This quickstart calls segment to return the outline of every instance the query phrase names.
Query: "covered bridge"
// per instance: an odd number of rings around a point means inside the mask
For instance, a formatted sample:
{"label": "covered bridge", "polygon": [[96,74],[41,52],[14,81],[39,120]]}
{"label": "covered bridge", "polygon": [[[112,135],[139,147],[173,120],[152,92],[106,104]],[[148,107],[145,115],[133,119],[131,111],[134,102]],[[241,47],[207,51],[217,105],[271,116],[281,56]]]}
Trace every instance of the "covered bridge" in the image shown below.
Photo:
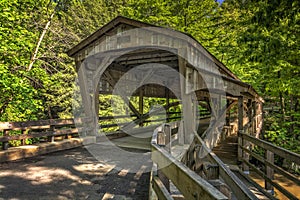
{"label": "covered bridge", "polygon": [[[193,194],[174,180],[174,173],[169,175],[169,166],[162,166],[161,162],[165,163],[175,158],[192,170],[198,172],[205,168],[205,157],[209,156],[219,167],[218,173],[223,174],[221,178],[229,185],[237,197],[256,198],[249,191],[246,186],[240,183],[236,176],[232,174],[218,158],[210,155],[212,149],[231,135],[239,135],[239,149],[237,153],[240,161],[249,160],[249,154],[243,148],[250,149],[250,143],[242,140],[242,134],[247,134],[254,138],[259,136],[262,126],[262,99],[254,89],[248,84],[243,82],[190,35],[169,29],[160,27],[123,17],[117,17],[108,23],[68,51],[68,55],[75,59],[76,68],[84,113],[78,113],[80,117],[84,116],[94,120],[86,126],[94,128],[90,135],[99,135],[106,126],[101,124],[101,119],[127,117],[129,121],[113,124],[123,133],[136,137],[136,129],[146,130],[147,125],[151,127],[151,122],[160,121],[161,125],[148,135],[152,150],[153,160],[163,170],[158,170],[160,179],[154,179],[153,185],[156,195],[160,198],[166,198],[165,192],[170,190],[170,183],[174,184],[188,200]],[[99,108],[99,95],[110,95],[121,98],[128,109],[125,113],[117,109],[113,111],[113,116],[105,116],[104,111]],[[196,181],[195,186],[200,193],[196,199],[200,199],[202,193],[210,198],[216,199],[223,198],[218,192],[210,191],[210,186],[197,186],[205,183]],[[145,110],[144,106],[145,98],[149,97],[163,99],[163,103],[158,108]],[[173,117],[171,108],[177,106],[180,110],[179,116]],[[164,110],[164,119],[155,120],[152,116],[159,115]],[[138,98],[138,107],[131,100],[132,96]],[[243,169],[246,174],[249,170],[248,165],[244,164]],[[164,152],[157,156],[162,149],[168,149],[169,154]],[[112,110],[118,106],[111,101]],[[165,187],[159,185],[160,181],[164,182]],[[187,182],[193,175],[188,174]],[[180,171],[175,163],[175,171]],[[228,198],[229,193],[223,192]]]}

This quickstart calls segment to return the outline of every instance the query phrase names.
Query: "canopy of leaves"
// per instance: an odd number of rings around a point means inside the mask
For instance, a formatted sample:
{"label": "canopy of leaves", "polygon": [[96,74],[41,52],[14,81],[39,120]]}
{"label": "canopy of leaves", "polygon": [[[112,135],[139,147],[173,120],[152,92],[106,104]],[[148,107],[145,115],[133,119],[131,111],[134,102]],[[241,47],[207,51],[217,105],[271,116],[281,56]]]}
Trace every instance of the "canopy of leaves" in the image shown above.
{"label": "canopy of leaves", "polygon": [[[253,85],[266,101],[265,107],[272,108],[266,117],[266,139],[282,145],[285,140],[294,150],[300,146],[297,142],[300,138],[300,120],[299,99],[300,95],[299,36],[300,5],[299,1],[274,0],[226,0],[221,4],[213,0],[181,0],[177,1],[165,0],[92,0],[88,1],[74,0],[1,0],[0,6],[0,121],[15,121],[46,118],[63,118],[72,117],[72,106],[73,84],[76,75],[73,66],[73,62],[65,53],[68,49],[118,15],[122,15],[135,19],[174,29],[190,34],[243,80]],[[27,70],[31,57],[45,27],[49,21],[50,26],[42,40],[31,70]],[[109,110],[103,102],[103,108]],[[103,96],[102,102],[108,101]],[[53,18],[49,17],[54,13]]]}

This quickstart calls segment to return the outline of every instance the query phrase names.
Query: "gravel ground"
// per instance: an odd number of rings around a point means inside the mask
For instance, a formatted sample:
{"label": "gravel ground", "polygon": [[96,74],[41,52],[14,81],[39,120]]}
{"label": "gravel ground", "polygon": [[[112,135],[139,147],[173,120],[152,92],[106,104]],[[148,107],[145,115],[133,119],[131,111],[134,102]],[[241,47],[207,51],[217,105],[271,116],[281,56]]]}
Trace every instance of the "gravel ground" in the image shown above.
{"label": "gravel ground", "polygon": [[[152,165],[149,152],[141,152],[133,151],[138,155],[133,158],[132,154],[120,154],[109,146],[103,147],[94,146],[88,148],[99,149],[100,155],[96,158],[88,151],[83,147],[49,154],[32,158],[0,164],[0,199],[5,199],[13,200],[22,199],[26,200],[41,199],[104,199],[134,199],[141,200],[148,199],[148,195],[150,170]],[[122,156],[122,164],[118,163],[115,155]]]}

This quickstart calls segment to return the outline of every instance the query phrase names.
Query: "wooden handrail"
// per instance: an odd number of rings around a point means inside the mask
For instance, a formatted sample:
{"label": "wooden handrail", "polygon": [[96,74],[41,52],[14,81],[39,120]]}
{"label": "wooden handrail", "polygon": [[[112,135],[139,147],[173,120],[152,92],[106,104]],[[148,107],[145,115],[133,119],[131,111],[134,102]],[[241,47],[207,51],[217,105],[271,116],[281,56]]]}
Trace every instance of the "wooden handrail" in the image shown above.
{"label": "wooden handrail", "polygon": [[300,165],[300,155],[296,153],[292,152],[281,147],[275,145],[271,143],[249,135],[242,133],[244,134],[241,134],[243,139],[244,139],[264,149],[271,151],[281,157],[292,161],[299,165]]}
{"label": "wooden handrail", "polygon": [[7,130],[17,130],[36,129],[46,129],[50,127],[48,126],[62,126],[73,125],[76,123],[87,123],[91,121],[89,118],[79,118],[81,119],[76,119],[74,122],[74,119],[57,119],[41,120],[35,121],[15,122],[0,122],[0,131]]}
{"label": "wooden handrail", "polygon": [[[0,138],[0,142],[2,142],[2,149],[5,150],[9,148],[9,141],[16,140],[21,140],[23,145],[25,145],[25,139],[36,138],[47,138],[48,141],[52,142],[54,141],[54,137],[59,136],[66,136],[67,139],[69,135],[75,136],[73,135],[77,136],[79,132],[84,131],[91,131],[91,128],[76,128],[76,125],[80,125],[79,126],[93,122],[93,120],[89,118],[78,118],[74,119],[53,119],[33,121],[19,122],[0,122],[0,131],[3,131],[3,135]],[[21,132],[18,134],[11,135],[8,133],[12,131],[19,131]]]}
{"label": "wooden handrail", "polygon": [[[164,129],[165,124],[164,124],[155,129],[153,133],[151,144],[152,150],[152,158],[153,162],[157,164],[161,173],[163,173],[165,177],[172,182],[183,195],[187,199],[229,199],[219,191],[215,189],[212,185],[202,178],[195,173],[182,163],[174,158],[169,151],[164,148],[168,146],[167,144],[162,145],[158,140],[159,140],[160,135]],[[156,176],[152,178],[154,186],[153,189],[160,199],[170,199],[170,195],[164,185],[157,189],[157,182],[163,184],[163,181],[160,181],[159,177]],[[172,129],[178,129],[178,122],[175,122],[167,125],[171,126],[168,134],[172,135]]]}
{"label": "wooden handrail", "polygon": [[228,167],[226,167],[224,163],[209,149],[207,147],[199,136],[195,132],[195,136],[194,141],[196,140],[201,146],[207,154],[208,158],[214,163],[218,165],[219,169],[219,172],[221,177],[225,182],[232,190],[235,195],[240,199],[257,199],[257,198],[246,186]]}
{"label": "wooden handrail", "polygon": [[[244,133],[242,133],[241,136],[244,141],[247,141],[262,148],[267,151],[273,154],[275,154],[281,157],[289,160],[299,165],[300,163],[300,155],[268,142]],[[266,158],[263,158],[263,157],[253,152],[242,145],[238,145],[242,150],[250,155],[255,158],[267,168],[274,170],[278,173],[286,177],[291,181],[298,185],[300,185],[300,180],[299,178],[280,167],[274,164],[272,159],[272,162]],[[286,196],[290,199],[296,199],[298,198],[294,195],[277,183],[273,181],[272,176],[271,177],[267,174],[264,172],[260,170],[254,165],[249,162],[249,160],[242,158],[243,163],[244,163],[250,167],[259,175],[264,179],[265,179],[268,184],[270,184],[276,188]],[[247,142],[242,142],[245,143]]]}

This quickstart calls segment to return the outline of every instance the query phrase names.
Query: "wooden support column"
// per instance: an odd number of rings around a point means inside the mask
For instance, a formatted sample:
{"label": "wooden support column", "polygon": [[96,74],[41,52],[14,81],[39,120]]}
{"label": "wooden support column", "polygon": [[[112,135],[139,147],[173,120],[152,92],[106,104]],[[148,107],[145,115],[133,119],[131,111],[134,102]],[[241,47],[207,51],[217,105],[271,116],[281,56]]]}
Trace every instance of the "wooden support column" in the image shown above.
{"label": "wooden support column", "polygon": [[[84,109],[85,117],[91,119],[93,119],[93,115],[91,102],[92,102],[87,83],[87,78],[85,72],[84,66],[81,66],[81,63],[79,62],[76,63],[76,68],[79,69],[78,72],[78,78],[82,100],[82,104]],[[92,125],[89,123],[85,123],[84,126],[85,126],[85,130],[88,130]],[[82,136],[91,135],[91,134],[84,131],[84,133],[80,133]]]}
{"label": "wooden support column", "polygon": [[252,136],[255,136],[256,134],[257,124],[257,120],[256,105],[256,101],[254,101],[252,102],[253,114],[252,129]]}
{"label": "wooden support column", "polygon": [[[229,126],[230,126],[230,116],[231,118],[230,113],[230,109],[227,110],[226,121],[226,125]],[[226,101],[227,107],[230,105],[230,101],[228,98]]]}
{"label": "wooden support column", "polygon": [[[267,164],[266,166],[266,170],[265,172],[268,178],[272,180],[274,179],[274,169],[270,167]],[[271,163],[274,164],[274,153],[268,150],[266,150],[265,155],[266,160]],[[265,179],[265,189],[272,194],[274,194],[274,189],[272,185],[267,181]]]}
{"label": "wooden support column", "polygon": [[[226,117],[225,121],[226,120],[227,131],[226,135],[229,136],[230,136],[232,131],[231,128],[230,120],[231,116],[230,109],[228,109],[227,110]],[[228,98],[226,101],[227,105],[227,109],[228,108],[229,104],[230,106],[230,101]]]}
{"label": "wooden support column", "polygon": [[242,139],[241,134],[243,134],[243,110],[244,112],[243,103],[243,96],[239,96],[241,97],[238,97],[238,161],[242,161],[242,147],[241,149],[242,143]]}
{"label": "wooden support column", "polygon": [[[90,95],[88,91],[88,85],[87,87],[86,77],[84,73],[85,72],[84,67],[80,67],[78,73],[78,77],[80,89],[81,97],[82,97],[82,101],[86,117],[92,117],[91,114],[92,114],[91,109],[92,111],[91,104],[91,100]],[[79,63],[76,65],[80,65]]]}
{"label": "wooden support column", "polygon": [[[248,112],[247,113],[248,123],[253,123],[251,122],[252,118],[252,102],[250,98],[247,103],[247,108]],[[249,166],[244,162],[243,161],[243,165],[242,165],[244,173],[247,174],[249,174]],[[243,147],[249,150],[250,150],[250,143],[246,140],[243,139],[242,144],[243,142]],[[248,163],[249,161],[249,157],[250,157],[249,153],[248,153],[245,151],[243,151],[243,159],[245,159]],[[251,135],[251,127],[248,126],[246,130],[244,130],[244,133],[250,135]]]}
{"label": "wooden support column", "polygon": [[[166,103],[166,104],[168,108],[170,101],[169,103],[169,94],[170,96],[168,88],[166,86],[165,89]],[[166,112],[166,119],[167,117],[166,122],[170,122],[169,117],[170,119],[169,110],[170,109],[167,109]]]}
{"label": "wooden support column", "polygon": [[93,104],[94,108],[94,123],[95,131],[94,129],[95,135],[99,134],[96,132],[98,132],[99,122],[99,82],[96,82],[94,93],[94,106]]}
{"label": "wooden support column", "polygon": [[[143,100],[144,89],[142,86],[139,90],[139,112],[142,117],[143,114],[144,105]],[[143,123],[140,123],[139,126],[143,126]]]}
{"label": "wooden support column", "polygon": [[253,101],[253,117],[254,115],[253,126],[252,124],[253,128],[253,136],[256,136],[257,130],[257,110],[256,112],[257,106],[257,102],[255,101]]}
{"label": "wooden support column", "polygon": [[[180,77],[181,98],[182,100],[182,109],[183,117],[182,115],[183,125],[183,132],[177,134],[183,134],[184,140],[184,144],[189,144],[192,142],[194,133],[195,121],[193,113],[193,107],[192,94],[188,94],[186,93],[187,87],[186,89],[187,83],[186,78],[186,67],[187,67],[185,59],[180,56],[178,56],[178,61]],[[186,49],[180,49],[178,50],[183,52],[178,54],[180,55],[186,55]]]}

